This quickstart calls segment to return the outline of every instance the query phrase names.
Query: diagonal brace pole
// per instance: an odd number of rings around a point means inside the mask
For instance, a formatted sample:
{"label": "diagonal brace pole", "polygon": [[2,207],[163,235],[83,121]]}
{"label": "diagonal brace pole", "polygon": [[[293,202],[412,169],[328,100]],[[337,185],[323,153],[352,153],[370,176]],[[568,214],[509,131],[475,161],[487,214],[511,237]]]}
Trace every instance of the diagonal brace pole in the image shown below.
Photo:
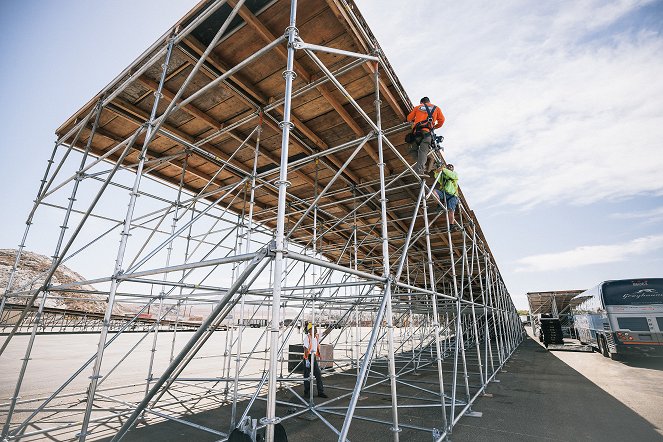
{"label": "diagonal brace pole", "polygon": [[252,260],[229,289],[227,293],[207,318],[200,326],[162,374],[125,422],[110,442],[116,442],[121,440],[133,425],[150,401],[158,392],[171,375],[188,355],[202,337],[214,323],[218,322],[219,316],[236,292],[239,291],[245,281],[252,272],[267,255],[268,250],[266,248],[255,254]]}

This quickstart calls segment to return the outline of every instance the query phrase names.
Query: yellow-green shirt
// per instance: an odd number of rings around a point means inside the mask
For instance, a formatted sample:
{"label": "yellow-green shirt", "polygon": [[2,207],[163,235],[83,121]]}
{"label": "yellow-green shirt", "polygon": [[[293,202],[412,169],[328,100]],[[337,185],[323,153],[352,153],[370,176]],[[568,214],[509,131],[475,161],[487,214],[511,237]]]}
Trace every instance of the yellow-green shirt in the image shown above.
{"label": "yellow-green shirt", "polygon": [[440,184],[440,188],[444,190],[447,193],[454,196],[458,196],[458,187],[457,180],[458,182],[458,177],[457,173],[444,167],[438,177],[438,181]]}

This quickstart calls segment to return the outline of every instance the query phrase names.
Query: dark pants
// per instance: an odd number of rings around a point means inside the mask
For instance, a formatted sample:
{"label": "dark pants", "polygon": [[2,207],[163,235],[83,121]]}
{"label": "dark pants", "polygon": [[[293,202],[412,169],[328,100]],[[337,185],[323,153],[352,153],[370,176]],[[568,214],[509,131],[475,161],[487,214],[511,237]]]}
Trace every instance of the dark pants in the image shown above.
{"label": "dark pants", "polygon": [[410,145],[409,150],[411,157],[417,161],[416,165],[414,167],[415,172],[421,174],[427,172],[427,168],[428,154],[431,148],[431,144],[432,138],[429,132],[424,132],[425,134],[419,143],[417,143],[418,139]]}
{"label": "dark pants", "polygon": [[[316,381],[318,394],[324,393],[324,386],[322,381],[321,372],[319,367],[317,357],[314,362],[313,373]],[[310,363],[308,367],[306,365],[306,361],[304,361],[304,396],[309,396],[310,392],[310,385],[309,378],[311,370]]]}

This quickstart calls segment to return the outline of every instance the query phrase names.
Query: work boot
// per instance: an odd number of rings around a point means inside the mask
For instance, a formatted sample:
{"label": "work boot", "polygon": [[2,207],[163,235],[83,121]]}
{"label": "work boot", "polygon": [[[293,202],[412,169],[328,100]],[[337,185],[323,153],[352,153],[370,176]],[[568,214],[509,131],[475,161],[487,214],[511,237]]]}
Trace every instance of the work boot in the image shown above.
{"label": "work boot", "polygon": [[328,396],[323,392],[318,392],[318,397],[323,398],[328,398]]}

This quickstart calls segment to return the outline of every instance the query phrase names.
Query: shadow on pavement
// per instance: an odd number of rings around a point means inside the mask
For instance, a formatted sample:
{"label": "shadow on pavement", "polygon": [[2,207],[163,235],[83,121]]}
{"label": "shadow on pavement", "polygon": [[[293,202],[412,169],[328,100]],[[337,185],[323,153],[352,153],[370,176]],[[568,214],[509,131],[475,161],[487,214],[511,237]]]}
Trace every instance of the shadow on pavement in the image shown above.
{"label": "shadow on pavement", "polygon": [[635,367],[639,368],[655,370],[659,371],[663,371],[663,357],[626,357],[621,362],[631,367]]}
{"label": "shadow on pavement", "polygon": [[546,350],[528,336],[504,367],[507,372],[498,374],[499,383],[489,385],[488,390],[493,396],[480,399],[473,408],[484,413],[482,418],[463,418],[454,429],[452,441],[521,441],[544,440],[569,441],[663,441],[663,436],[657,432],[653,425]]}

